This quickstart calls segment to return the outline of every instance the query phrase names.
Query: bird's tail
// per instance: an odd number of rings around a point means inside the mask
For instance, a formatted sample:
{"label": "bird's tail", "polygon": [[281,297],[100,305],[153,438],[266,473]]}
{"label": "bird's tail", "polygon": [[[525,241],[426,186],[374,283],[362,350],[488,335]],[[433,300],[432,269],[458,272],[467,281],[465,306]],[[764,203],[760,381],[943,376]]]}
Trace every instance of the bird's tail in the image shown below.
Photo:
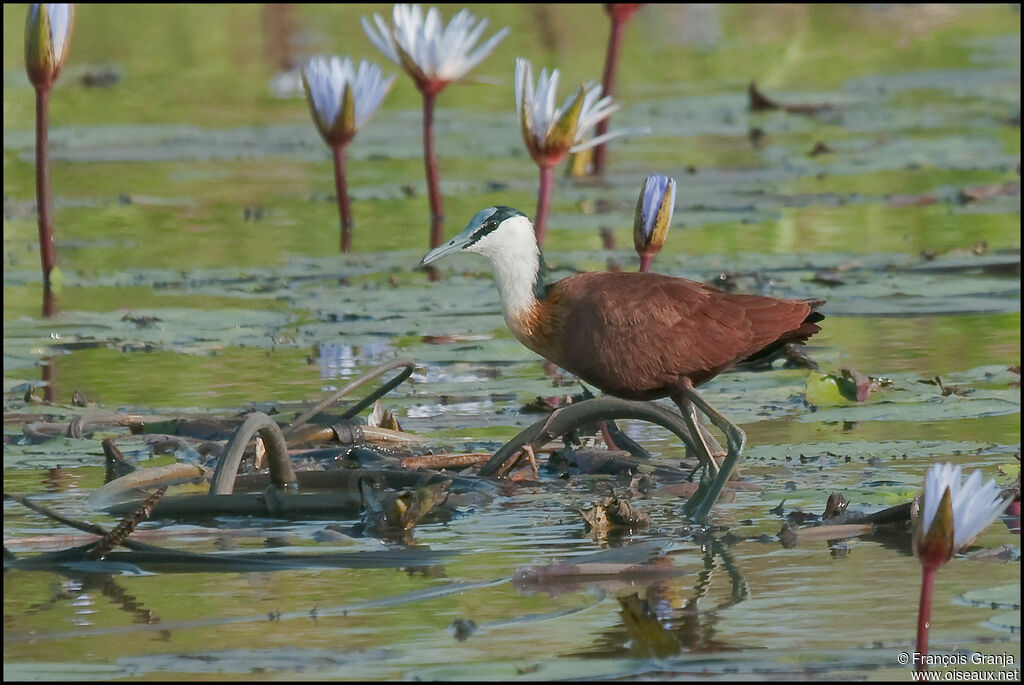
{"label": "bird's tail", "polygon": [[813,335],[821,330],[816,324],[825,318],[824,313],[818,311],[827,301],[820,298],[811,298],[803,300],[810,306],[810,311],[801,324],[797,329],[787,336],[790,342],[803,342]]}

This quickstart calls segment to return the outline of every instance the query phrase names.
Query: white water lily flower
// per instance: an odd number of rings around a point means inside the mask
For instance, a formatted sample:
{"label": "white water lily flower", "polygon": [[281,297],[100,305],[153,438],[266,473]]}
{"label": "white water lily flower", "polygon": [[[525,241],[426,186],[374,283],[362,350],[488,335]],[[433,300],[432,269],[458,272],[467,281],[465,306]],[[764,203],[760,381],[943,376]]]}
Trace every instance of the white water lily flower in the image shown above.
{"label": "white water lily flower", "polygon": [[73,24],[74,8],[72,4],[62,3],[51,4],[45,3],[31,3],[29,7],[26,23],[25,36],[25,53],[26,67],[30,81],[36,87],[49,87],[56,79],[66,57]]}
{"label": "white water lily flower", "polygon": [[447,27],[443,27],[440,13],[436,7],[430,7],[425,17],[419,5],[396,4],[393,9],[393,27],[389,27],[379,15],[373,14],[374,28],[365,16],[361,20],[365,32],[373,44],[411,76],[421,90],[436,93],[449,83],[461,78],[484,59],[509,32],[508,27],[503,28],[474,50],[473,47],[481,37],[488,24],[488,19],[478,19],[464,8],[452,18]]}
{"label": "white water lily flower", "polygon": [[336,56],[328,58],[316,57],[309,61],[301,76],[315,124],[328,144],[342,144],[348,142],[377,109],[390,89],[396,77],[393,75],[385,79],[378,65],[362,60],[357,69],[353,67],[352,60],[347,57],[343,60]]}
{"label": "white water lily flower", "polygon": [[[992,479],[982,485],[981,471],[975,471],[965,482],[961,483],[962,471],[960,466],[947,463],[930,467],[925,480],[924,493],[919,523],[920,529],[919,540],[952,538],[951,554],[969,545],[1006,508],[1008,501],[1001,497],[1001,492]],[[932,530],[934,522],[939,524],[936,528],[944,526],[944,517],[940,515],[940,505],[948,488],[950,498],[952,530]],[[918,544],[919,553],[926,552]]]}
{"label": "white water lily flower", "polygon": [[583,86],[560,107],[554,106],[559,74],[556,68],[549,73],[543,68],[534,88],[532,65],[525,58],[517,58],[515,68],[515,103],[526,145],[536,163],[545,166],[554,166],[569,152],[576,153],[632,131],[615,131],[587,140],[586,136],[594,126],[619,108],[609,96],[601,97],[602,87],[591,82]]}

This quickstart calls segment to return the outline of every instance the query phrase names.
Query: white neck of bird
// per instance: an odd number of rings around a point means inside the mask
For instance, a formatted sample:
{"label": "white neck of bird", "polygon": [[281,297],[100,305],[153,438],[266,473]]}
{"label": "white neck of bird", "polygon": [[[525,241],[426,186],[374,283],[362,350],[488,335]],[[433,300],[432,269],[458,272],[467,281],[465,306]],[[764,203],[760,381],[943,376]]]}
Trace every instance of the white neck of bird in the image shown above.
{"label": "white neck of bird", "polygon": [[546,267],[530,221],[523,215],[506,220],[497,230],[482,238],[469,249],[490,259],[495,279],[501,298],[506,322],[515,321],[533,306],[543,294],[547,278]]}

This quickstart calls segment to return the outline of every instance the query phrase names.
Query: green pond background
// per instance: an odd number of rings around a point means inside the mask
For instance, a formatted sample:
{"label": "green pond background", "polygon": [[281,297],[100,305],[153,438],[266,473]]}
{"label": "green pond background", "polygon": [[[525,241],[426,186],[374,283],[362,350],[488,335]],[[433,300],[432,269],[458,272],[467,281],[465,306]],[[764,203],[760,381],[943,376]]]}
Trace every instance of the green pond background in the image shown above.
{"label": "green pond background", "polygon": [[[590,583],[550,592],[519,590],[507,579],[516,568],[599,551],[576,512],[608,490],[597,478],[522,487],[444,523],[416,527],[416,543],[458,554],[430,568],[104,576],[10,571],[4,581],[4,678],[556,678],[651,676],[905,678],[898,654],[912,649],[921,570],[905,539],[866,538],[780,546],[777,505],[819,514],[832,490],[846,494],[855,509],[877,510],[912,498],[931,462],[954,461],[1008,486],[1020,470],[1020,6],[998,5],[649,6],[639,10],[625,32],[612,127],[651,129],[611,144],[604,179],[571,179],[558,169],[545,254],[556,277],[615,265],[636,269],[630,231],[637,192],[648,172],[668,173],[679,182],[674,225],[653,269],[781,297],[826,297],[826,321],[807,349],[827,373],[846,367],[892,381],[863,404],[807,405],[805,369],[728,373],[706,385],[705,396],[748,433],[743,475],[753,486],[715,507],[718,542],[702,544],[680,533],[683,499],[664,495],[639,500],[655,524],[624,541],[658,540],[684,574],[655,584]],[[349,149],[348,179],[356,225],[353,255],[340,256],[331,162],[302,98],[281,74],[312,53],[366,57],[398,72],[365,38],[358,19],[391,6],[79,5],[68,60],[52,95],[50,140],[58,263],[65,278],[56,318],[43,320],[34,199],[34,99],[22,64],[25,5],[4,5],[4,486],[75,517],[110,525],[114,518],[86,507],[85,497],[103,483],[102,436],[27,442],[22,413],[70,419],[76,389],[105,411],[170,414],[298,407],[399,355],[417,360],[416,374],[386,398],[405,429],[434,439],[437,449],[494,450],[538,417],[519,410],[534,397],[577,393],[578,385],[556,386],[539,359],[507,333],[487,263],[469,254],[446,260],[437,284],[415,268],[427,245],[428,211],[423,174],[419,95],[405,74]],[[514,57],[561,70],[560,101],[575,83],[600,78],[609,21],[598,5],[479,5],[471,11],[512,32],[465,81],[439,95],[436,130],[448,235],[486,205],[507,204],[534,213],[537,178],[513,112]],[[1020,674],[1019,535],[998,519],[975,546],[1008,546],[1009,562],[956,558],[938,576],[931,634],[932,650],[1009,654]],[[165,521],[143,525],[182,531],[166,544],[195,551],[242,548],[316,551],[381,549],[375,538],[318,543],[326,521],[218,520],[223,540]],[[658,607],[675,647],[659,653],[623,615],[619,599],[635,593]],[[4,544],[21,555],[27,538],[70,531],[5,501]],[[749,112],[746,88],[752,81],[782,104],[832,104],[818,116]],[[665,431],[645,423],[624,422],[627,432],[668,464],[683,453]],[[122,440],[127,454],[144,465],[166,464],[139,441]],[[476,622],[477,632],[459,641],[449,627],[457,617]],[[56,406],[25,405],[28,387],[53,396]],[[942,396],[934,377],[968,392]],[[612,229],[617,248],[602,248],[601,229]],[[446,20],[461,6],[441,6]]]}

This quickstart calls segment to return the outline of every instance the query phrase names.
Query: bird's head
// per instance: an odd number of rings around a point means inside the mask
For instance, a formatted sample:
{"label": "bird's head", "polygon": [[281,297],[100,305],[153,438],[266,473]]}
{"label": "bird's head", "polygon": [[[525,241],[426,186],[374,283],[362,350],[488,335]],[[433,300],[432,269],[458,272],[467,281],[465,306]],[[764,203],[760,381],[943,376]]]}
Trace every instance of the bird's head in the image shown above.
{"label": "bird's head", "polygon": [[521,212],[508,206],[498,206],[483,209],[474,215],[464,230],[446,243],[428,252],[419,263],[422,266],[435,262],[450,254],[461,251],[478,253],[494,261],[509,259],[524,254],[537,255],[539,251],[531,221]]}

